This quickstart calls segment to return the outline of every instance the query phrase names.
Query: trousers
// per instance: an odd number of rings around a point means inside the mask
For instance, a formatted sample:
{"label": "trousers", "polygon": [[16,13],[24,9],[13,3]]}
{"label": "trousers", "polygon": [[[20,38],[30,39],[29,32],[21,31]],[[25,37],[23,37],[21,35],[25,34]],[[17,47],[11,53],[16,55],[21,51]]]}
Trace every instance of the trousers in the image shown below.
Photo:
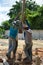
{"label": "trousers", "polygon": [[25,31],[25,45],[26,45],[24,50],[27,57],[31,62],[32,60],[32,34],[27,31]]}
{"label": "trousers", "polygon": [[17,49],[18,43],[19,42],[15,39],[11,38],[9,38],[9,46],[8,50],[7,55],[11,56],[11,52],[13,51],[14,56],[15,54]]}

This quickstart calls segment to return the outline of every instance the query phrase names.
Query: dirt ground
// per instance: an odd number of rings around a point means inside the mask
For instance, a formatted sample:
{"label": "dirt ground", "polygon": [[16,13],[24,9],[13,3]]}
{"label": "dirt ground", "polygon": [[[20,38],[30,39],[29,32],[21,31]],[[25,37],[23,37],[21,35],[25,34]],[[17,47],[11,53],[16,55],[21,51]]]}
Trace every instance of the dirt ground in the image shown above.
{"label": "dirt ground", "polygon": [[[33,44],[32,49],[33,56],[35,56],[35,48],[38,48],[39,52],[38,51],[40,58],[41,56],[42,62],[43,62],[43,40],[32,40]],[[0,58],[5,57],[6,53],[8,49],[8,44],[9,46],[8,42],[9,44],[9,40],[7,39],[0,39]],[[18,51],[22,53],[23,51],[23,49],[25,45],[25,41],[23,40],[18,40],[18,46],[17,53]],[[42,64],[43,65],[43,63]]]}
{"label": "dirt ground", "polygon": [[[9,44],[8,46],[9,40],[7,39],[0,39],[0,55],[2,50],[3,52],[3,50],[5,51],[9,50],[8,49]],[[35,48],[39,48],[42,52],[43,50],[43,40],[32,40],[33,44],[32,49],[34,52]],[[18,50],[22,52],[25,45],[25,41],[23,40],[18,40]],[[43,55],[43,54],[42,53],[42,55]]]}

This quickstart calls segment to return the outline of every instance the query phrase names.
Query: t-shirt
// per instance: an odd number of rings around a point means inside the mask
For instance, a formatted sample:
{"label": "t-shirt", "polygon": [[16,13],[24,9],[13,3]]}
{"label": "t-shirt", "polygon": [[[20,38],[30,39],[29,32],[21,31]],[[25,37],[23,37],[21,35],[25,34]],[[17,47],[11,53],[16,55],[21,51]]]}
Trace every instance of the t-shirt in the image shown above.
{"label": "t-shirt", "polygon": [[18,29],[16,28],[10,27],[10,32],[9,36],[15,39],[18,33]]}
{"label": "t-shirt", "polygon": [[30,33],[26,30],[25,33],[25,44],[29,45],[28,46],[28,47],[32,46],[32,34]]}

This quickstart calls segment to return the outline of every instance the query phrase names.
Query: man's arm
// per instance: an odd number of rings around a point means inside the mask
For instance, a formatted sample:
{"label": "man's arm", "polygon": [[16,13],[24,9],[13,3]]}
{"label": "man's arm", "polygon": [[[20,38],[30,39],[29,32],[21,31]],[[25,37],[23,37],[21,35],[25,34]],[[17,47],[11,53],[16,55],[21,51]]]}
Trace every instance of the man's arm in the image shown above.
{"label": "man's arm", "polygon": [[21,12],[19,12],[15,18],[14,20],[17,20],[18,18],[21,14]]}

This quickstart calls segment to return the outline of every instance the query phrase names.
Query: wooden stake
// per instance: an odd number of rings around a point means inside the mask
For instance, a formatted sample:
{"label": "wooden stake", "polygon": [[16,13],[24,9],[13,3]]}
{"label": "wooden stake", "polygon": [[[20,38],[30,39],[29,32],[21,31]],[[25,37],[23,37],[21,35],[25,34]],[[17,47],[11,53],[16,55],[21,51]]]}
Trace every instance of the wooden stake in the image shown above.
{"label": "wooden stake", "polygon": [[25,20],[24,18],[25,16],[25,0],[22,0],[22,22],[26,21]]}

